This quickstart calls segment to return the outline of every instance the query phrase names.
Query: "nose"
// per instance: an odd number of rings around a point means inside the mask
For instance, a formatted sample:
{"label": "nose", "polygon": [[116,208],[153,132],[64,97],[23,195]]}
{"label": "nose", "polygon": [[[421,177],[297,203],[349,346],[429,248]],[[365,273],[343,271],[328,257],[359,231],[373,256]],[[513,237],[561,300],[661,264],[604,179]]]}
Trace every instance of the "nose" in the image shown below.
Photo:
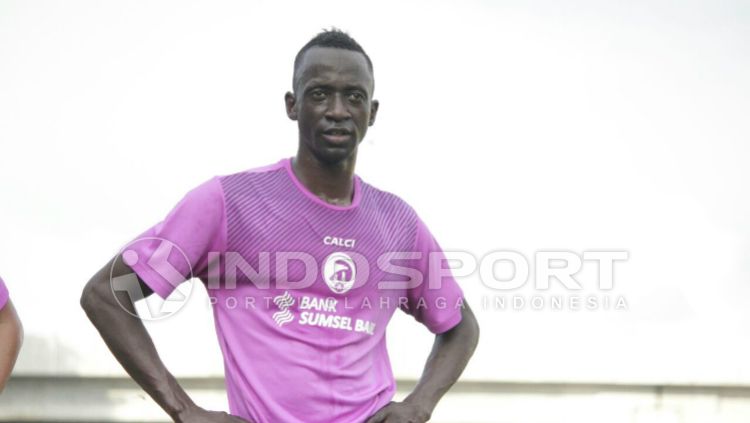
{"label": "nose", "polygon": [[327,108],[326,113],[326,117],[331,120],[336,121],[340,121],[345,120],[350,118],[351,116],[344,99],[341,94],[337,94],[332,96]]}

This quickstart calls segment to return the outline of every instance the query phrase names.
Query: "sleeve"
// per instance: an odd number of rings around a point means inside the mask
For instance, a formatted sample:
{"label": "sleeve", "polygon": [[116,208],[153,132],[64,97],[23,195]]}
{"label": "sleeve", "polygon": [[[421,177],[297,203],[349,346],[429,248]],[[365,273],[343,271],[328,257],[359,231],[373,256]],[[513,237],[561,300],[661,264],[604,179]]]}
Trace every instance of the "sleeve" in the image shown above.
{"label": "sleeve", "polygon": [[9,293],[6,286],[3,281],[1,277],[0,280],[0,311],[5,306],[8,301],[9,297]]}
{"label": "sleeve", "polygon": [[438,334],[448,331],[461,321],[463,304],[463,294],[447,265],[447,260],[442,250],[424,223],[417,217],[414,251],[420,253],[419,258],[415,260],[418,271],[422,274],[422,281],[419,285],[409,288],[406,293],[407,300],[406,304],[401,306],[402,310],[424,325],[433,333]]}
{"label": "sleeve", "polygon": [[148,286],[161,297],[165,299],[183,282],[193,277],[206,277],[209,259],[212,253],[224,252],[226,242],[226,218],[222,185],[218,178],[213,178],[189,192],[174,208],[163,221],[150,228],[128,244],[122,251],[122,258],[144,282]]}

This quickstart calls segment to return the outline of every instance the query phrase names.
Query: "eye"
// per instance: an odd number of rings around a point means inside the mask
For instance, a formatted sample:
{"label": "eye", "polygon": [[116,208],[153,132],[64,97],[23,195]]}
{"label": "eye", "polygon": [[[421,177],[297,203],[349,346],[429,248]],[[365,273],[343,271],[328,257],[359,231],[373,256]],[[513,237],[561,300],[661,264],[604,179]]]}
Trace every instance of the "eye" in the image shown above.
{"label": "eye", "polygon": [[310,96],[313,100],[318,101],[324,100],[326,98],[326,94],[324,90],[320,89],[315,89],[310,92]]}
{"label": "eye", "polygon": [[365,96],[360,92],[351,92],[348,94],[348,98],[350,102],[356,103],[360,103],[364,101],[365,100]]}

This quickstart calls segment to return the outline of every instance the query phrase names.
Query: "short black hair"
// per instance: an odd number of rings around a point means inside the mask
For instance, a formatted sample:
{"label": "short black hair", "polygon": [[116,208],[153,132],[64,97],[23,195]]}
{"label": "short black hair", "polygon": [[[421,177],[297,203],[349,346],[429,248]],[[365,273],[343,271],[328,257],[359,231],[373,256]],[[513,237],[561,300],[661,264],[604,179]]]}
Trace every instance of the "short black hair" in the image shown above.
{"label": "short black hair", "polygon": [[293,83],[293,87],[296,91],[298,80],[297,70],[305,52],[314,47],[323,47],[344,49],[360,53],[365,56],[371,75],[373,72],[373,66],[370,58],[361,46],[361,45],[345,32],[334,27],[329,30],[325,29],[310,40],[300,49],[296,56],[294,62]]}

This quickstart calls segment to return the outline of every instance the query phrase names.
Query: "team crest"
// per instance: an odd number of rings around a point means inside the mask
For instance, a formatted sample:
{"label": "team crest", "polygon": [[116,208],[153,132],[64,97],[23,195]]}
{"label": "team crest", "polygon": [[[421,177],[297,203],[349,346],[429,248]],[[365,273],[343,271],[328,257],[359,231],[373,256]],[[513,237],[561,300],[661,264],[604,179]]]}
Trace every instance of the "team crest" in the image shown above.
{"label": "team crest", "polygon": [[356,267],[354,262],[350,256],[343,252],[335,252],[328,256],[323,267],[323,277],[329,288],[335,293],[342,294],[350,290],[354,284],[356,276]]}

